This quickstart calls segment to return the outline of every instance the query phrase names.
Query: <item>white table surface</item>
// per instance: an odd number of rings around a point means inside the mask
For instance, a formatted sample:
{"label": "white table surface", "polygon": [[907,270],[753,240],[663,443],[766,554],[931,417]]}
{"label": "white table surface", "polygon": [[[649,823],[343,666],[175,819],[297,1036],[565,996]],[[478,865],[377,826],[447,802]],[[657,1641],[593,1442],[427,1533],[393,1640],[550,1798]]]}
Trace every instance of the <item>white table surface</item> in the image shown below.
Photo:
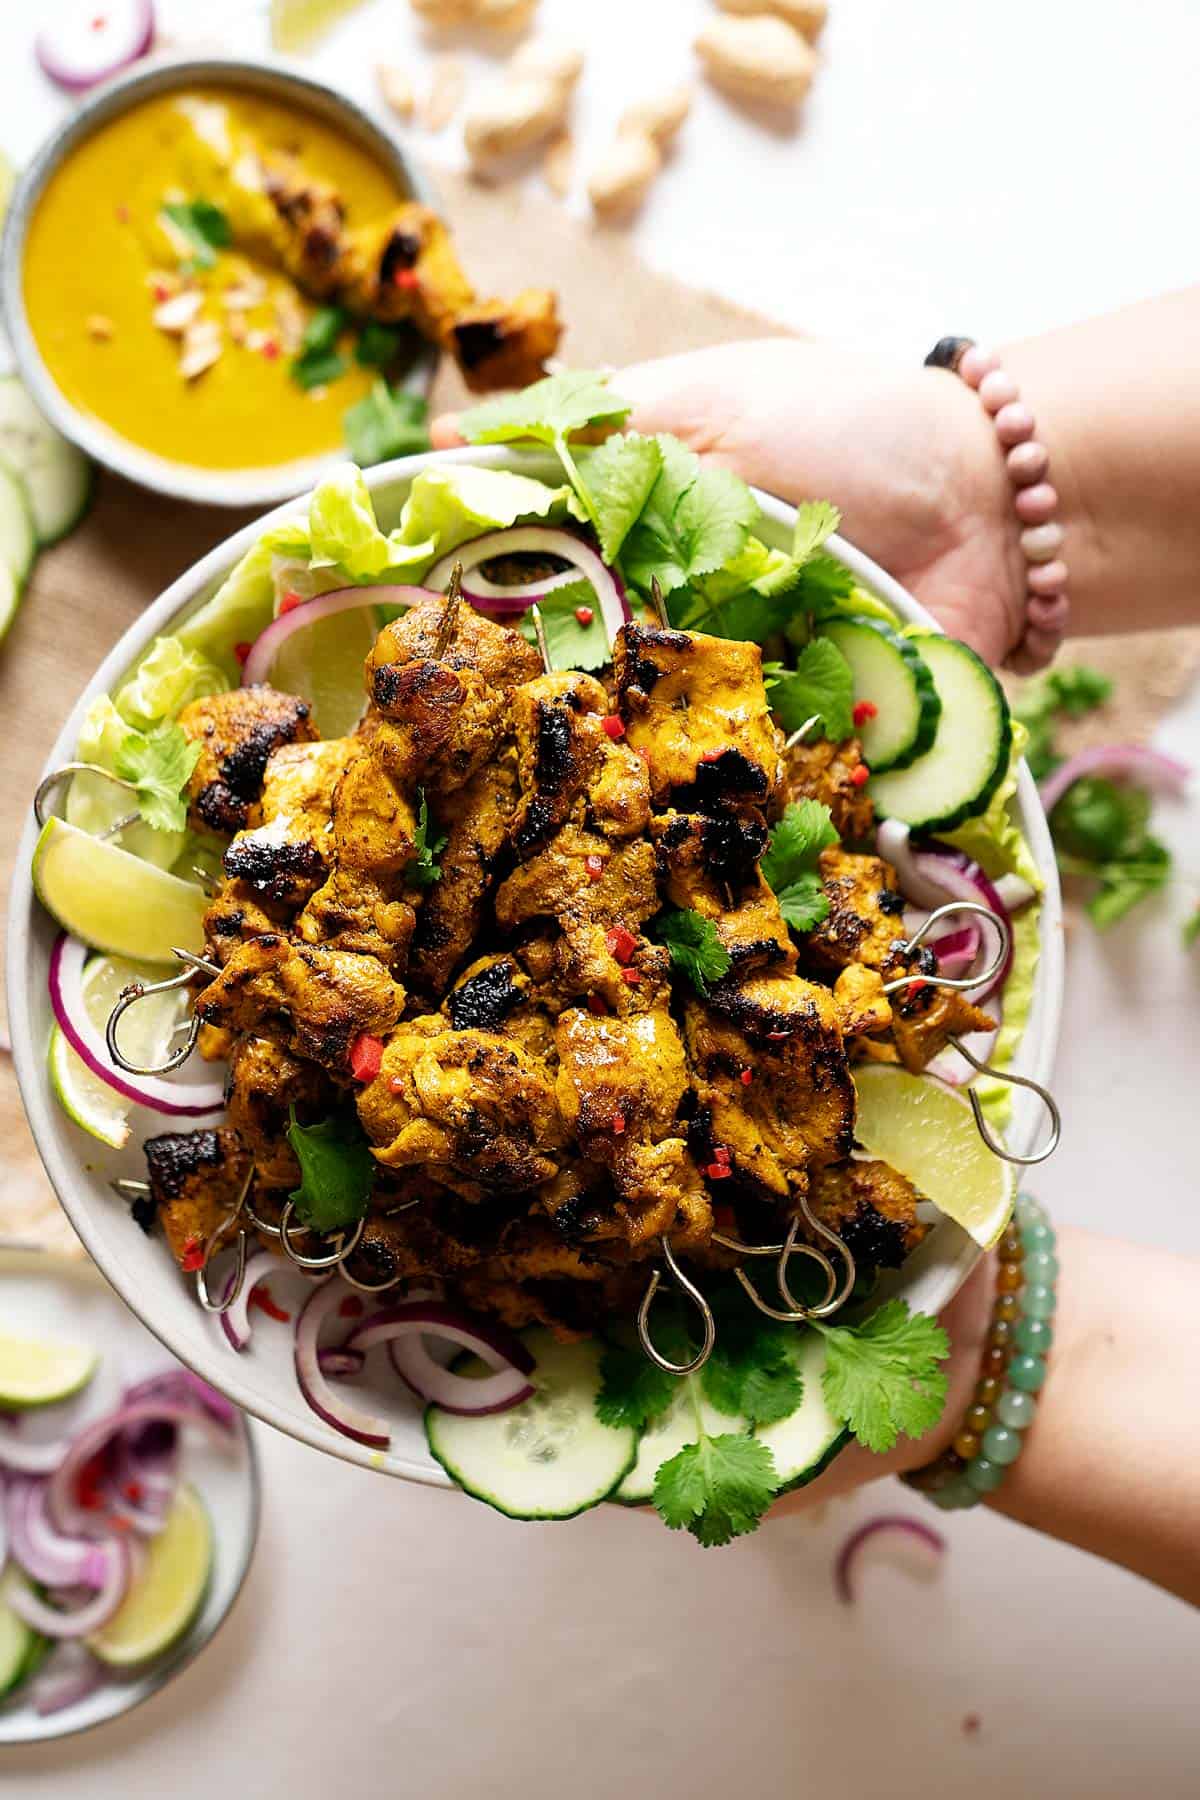
{"label": "white table surface", "polygon": [[[819,1524],[791,1518],[722,1553],[706,1552],[640,1517],[606,1509],[563,1528],[512,1525],[461,1498],[389,1483],[262,1432],[267,1497],[260,1555],[234,1619],[202,1660],[140,1713],[77,1741],[0,1759],[0,1786],[25,1800],[320,1799],[425,1794],[536,1800],[627,1791],[690,1800],[806,1794],[1110,1800],[1195,1796],[1200,1784],[1196,1616],[1133,1578],[985,1514],[948,1520],[951,1551],[934,1582],[876,1563],[852,1612],[832,1597],[830,1559],[850,1522],[881,1506],[918,1511],[916,1498],[888,1488],[831,1510]],[[808,329],[919,354],[944,330],[1011,338],[1196,279],[1200,12],[1192,0],[1052,5],[1045,0],[834,0],[822,72],[798,133],[770,132],[702,90],[680,151],[629,240],[654,261]],[[1036,1185],[1059,1217],[1196,1252],[1196,1025],[1200,962],[1180,952],[1177,928],[1198,894],[1200,811],[1164,805],[1159,824],[1193,879],[1107,937],[1075,936],[1059,1079],[1066,1140]],[[689,42],[707,0],[542,0],[545,21],[587,43],[590,69],[578,110],[583,141],[601,142],[623,104],[690,66]],[[7,1],[0,19],[0,141],[23,156],[66,110],[28,54],[35,10]],[[419,38],[403,0],[380,0],[343,24],[315,65],[366,97],[376,60],[399,60]],[[160,9],[171,24],[251,50],[266,41],[260,9],[223,0],[176,0]],[[1200,704],[1193,694],[1162,738],[1200,767]],[[433,162],[454,158],[453,129],[424,147]]]}

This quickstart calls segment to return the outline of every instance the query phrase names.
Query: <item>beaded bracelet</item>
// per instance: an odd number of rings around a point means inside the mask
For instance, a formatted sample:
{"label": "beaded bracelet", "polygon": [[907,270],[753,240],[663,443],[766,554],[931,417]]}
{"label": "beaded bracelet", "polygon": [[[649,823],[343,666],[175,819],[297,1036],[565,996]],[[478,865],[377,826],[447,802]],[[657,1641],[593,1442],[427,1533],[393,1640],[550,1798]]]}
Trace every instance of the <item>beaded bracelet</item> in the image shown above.
{"label": "beaded bracelet", "polygon": [[999,358],[966,337],[942,338],[925,359],[925,366],[949,369],[976,391],[993,421],[1015,489],[1014,507],[1020,526],[1020,546],[1026,562],[1027,599],[1025,632],[1008,660],[1022,674],[1043,666],[1051,660],[1062,641],[1069,617],[1068,568],[1061,555],[1066,534],[1055,516],[1060,498],[1049,480],[1049,450],[1037,437],[1033,414],[1020,398],[1016,381],[1000,367]]}
{"label": "beaded bracelet", "polygon": [[1046,1380],[1046,1356],[1052,1344],[1058,1270],[1055,1233],[1041,1205],[1025,1194],[1018,1196],[1014,1218],[1000,1240],[996,1293],[980,1377],[971,1403],[949,1449],[928,1466],[904,1474],[901,1478],[944,1510],[969,1508],[1000,1487],[1023,1447],[1023,1435],[1036,1417],[1036,1396]]}

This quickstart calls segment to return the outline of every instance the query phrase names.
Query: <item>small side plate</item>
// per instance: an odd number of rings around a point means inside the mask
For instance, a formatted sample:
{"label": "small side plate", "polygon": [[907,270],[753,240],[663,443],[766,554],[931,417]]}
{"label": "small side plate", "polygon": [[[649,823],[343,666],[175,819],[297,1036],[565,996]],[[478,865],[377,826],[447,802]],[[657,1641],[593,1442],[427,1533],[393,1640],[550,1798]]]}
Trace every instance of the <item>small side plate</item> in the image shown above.
{"label": "small side plate", "polygon": [[[131,1710],[173,1678],[207,1645],[231,1610],[245,1578],[257,1540],[260,1506],[260,1482],[257,1453],[248,1422],[244,1422],[241,1446],[234,1457],[222,1453],[197,1434],[188,1436],[183,1467],[210,1511],[216,1547],[213,1574],[203,1608],[190,1633],[169,1653],[144,1672],[114,1678],[76,1705],[45,1717],[39,1716],[20,1691],[0,1706],[0,1745],[38,1742],[81,1732]],[[35,1249],[0,1242],[0,1317],[6,1331],[41,1338],[59,1336],[92,1345],[101,1353],[101,1367],[84,1397],[62,1409],[64,1418],[93,1416],[115,1401],[124,1385],[162,1368],[166,1361],[162,1347],[121,1303],[90,1262],[77,1262]]]}

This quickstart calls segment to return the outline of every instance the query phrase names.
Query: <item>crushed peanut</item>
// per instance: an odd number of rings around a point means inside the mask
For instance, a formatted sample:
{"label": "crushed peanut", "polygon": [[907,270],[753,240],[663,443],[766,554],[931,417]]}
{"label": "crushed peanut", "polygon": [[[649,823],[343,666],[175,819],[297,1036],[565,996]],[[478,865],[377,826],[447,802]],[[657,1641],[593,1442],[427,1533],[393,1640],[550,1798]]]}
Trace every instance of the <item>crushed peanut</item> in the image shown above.
{"label": "crushed peanut", "polygon": [[97,314],[91,314],[86,318],[85,327],[88,335],[94,340],[104,342],[110,341],[114,335],[114,326],[112,320],[105,315]]}
{"label": "crushed peanut", "polygon": [[642,203],[649,188],[662,166],[662,155],[654,139],[644,132],[624,131],[616,138],[588,176],[588,192],[594,211],[602,217],[615,218],[632,214]]}
{"label": "crushed peanut", "polygon": [[183,335],[182,353],[179,364],[179,372],[186,381],[192,381],[214,364],[222,354],[223,340],[221,328],[216,321],[200,318],[189,325]]}
{"label": "crushed peanut", "polygon": [[171,335],[182,335],[196,318],[203,304],[203,294],[195,289],[180,291],[156,306],[152,314],[152,321],[158,329]]}
{"label": "crushed peanut", "polygon": [[684,83],[660,95],[643,100],[628,107],[621,116],[618,127],[620,133],[640,133],[652,139],[663,150],[675,136],[688,116],[692,101],[692,90],[690,84]]}

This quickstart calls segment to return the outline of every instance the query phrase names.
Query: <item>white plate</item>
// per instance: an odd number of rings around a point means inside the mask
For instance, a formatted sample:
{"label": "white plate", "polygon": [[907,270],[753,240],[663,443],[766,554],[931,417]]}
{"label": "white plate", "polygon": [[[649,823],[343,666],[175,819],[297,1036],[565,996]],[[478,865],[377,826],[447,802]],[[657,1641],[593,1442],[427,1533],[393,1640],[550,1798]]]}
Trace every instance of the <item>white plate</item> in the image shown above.
{"label": "white plate", "polygon": [[[325,1452],[411,1480],[447,1487],[447,1477],[428,1455],[418,1409],[394,1391],[388,1409],[395,1429],[389,1452],[372,1452],[326,1427],[303,1403],[295,1383],[287,1331],[260,1329],[247,1353],[235,1355],[187,1290],[163,1245],[142,1235],[107,1185],[112,1174],[145,1175],[137,1144],[164,1124],[156,1115],[133,1116],[133,1149],[110,1154],[72,1125],[55,1103],[47,1078],[46,1052],[52,1021],[47,989],[48,956],[58,929],[36,902],[28,873],[37,831],[31,813],[17,858],[10,901],[8,956],[9,1018],[16,1068],[34,1136],[53,1185],[80,1236],[103,1272],[142,1320],[177,1356],[252,1414]],[[84,709],[94,696],[112,689],[149,643],[210,597],[235,561],[256,541],[266,523],[290,516],[301,501],[281,508],[227,540],[176,581],[135,623],[101,665],[61,732],[46,769],[71,759]],[[1060,1022],[1063,973],[1061,903],[1052,844],[1031,776],[1022,768],[1016,803],[1017,815],[1045,881],[1042,951],[1031,1018],[1014,1070],[1046,1084],[1050,1077]],[[950,1300],[981,1252],[953,1222],[942,1220],[904,1267],[895,1287],[916,1308],[934,1314]],[[413,476],[431,463],[456,462],[514,469],[557,482],[562,478],[553,458],[498,447],[407,458],[371,471],[366,476],[384,529],[395,526]],[[857,577],[907,619],[936,630],[935,622],[904,590],[866,557],[836,538],[828,546]],[[1030,1150],[1044,1124],[1041,1106],[1019,1089],[1008,1142],[1018,1151]],[[763,534],[773,545],[790,546],[795,510],[762,492]]]}
{"label": "white plate", "polygon": [[[186,1433],[183,1469],[211,1512],[216,1550],[213,1574],[203,1609],[185,1639],[145,1672],[114,1677],[76,1705],[42,1718],[19,1692],[0,1706],[0,1745],[41,1741],[81,1732],[132,1709],[171,1680],[206,1646],[228,1614],[242,1586],[256,1542],[259,1517],[259,1479],[256,1450],[245,1423],[233,1453],[221,1451],[201,1433]],[[62,1338],[94,1346],[102,1355],[101,1368],[84,1394],[61,1408],[47,1409],[39,1428],[47,1431],[53,1414],[72,1424],[95,1417],[115,1404],[124,1385],[165,1368],[162,1348],[115,1297],[91,1266],[38,1251],[0,1245],[0,1315],[6,1331],[35,1338]]]}

